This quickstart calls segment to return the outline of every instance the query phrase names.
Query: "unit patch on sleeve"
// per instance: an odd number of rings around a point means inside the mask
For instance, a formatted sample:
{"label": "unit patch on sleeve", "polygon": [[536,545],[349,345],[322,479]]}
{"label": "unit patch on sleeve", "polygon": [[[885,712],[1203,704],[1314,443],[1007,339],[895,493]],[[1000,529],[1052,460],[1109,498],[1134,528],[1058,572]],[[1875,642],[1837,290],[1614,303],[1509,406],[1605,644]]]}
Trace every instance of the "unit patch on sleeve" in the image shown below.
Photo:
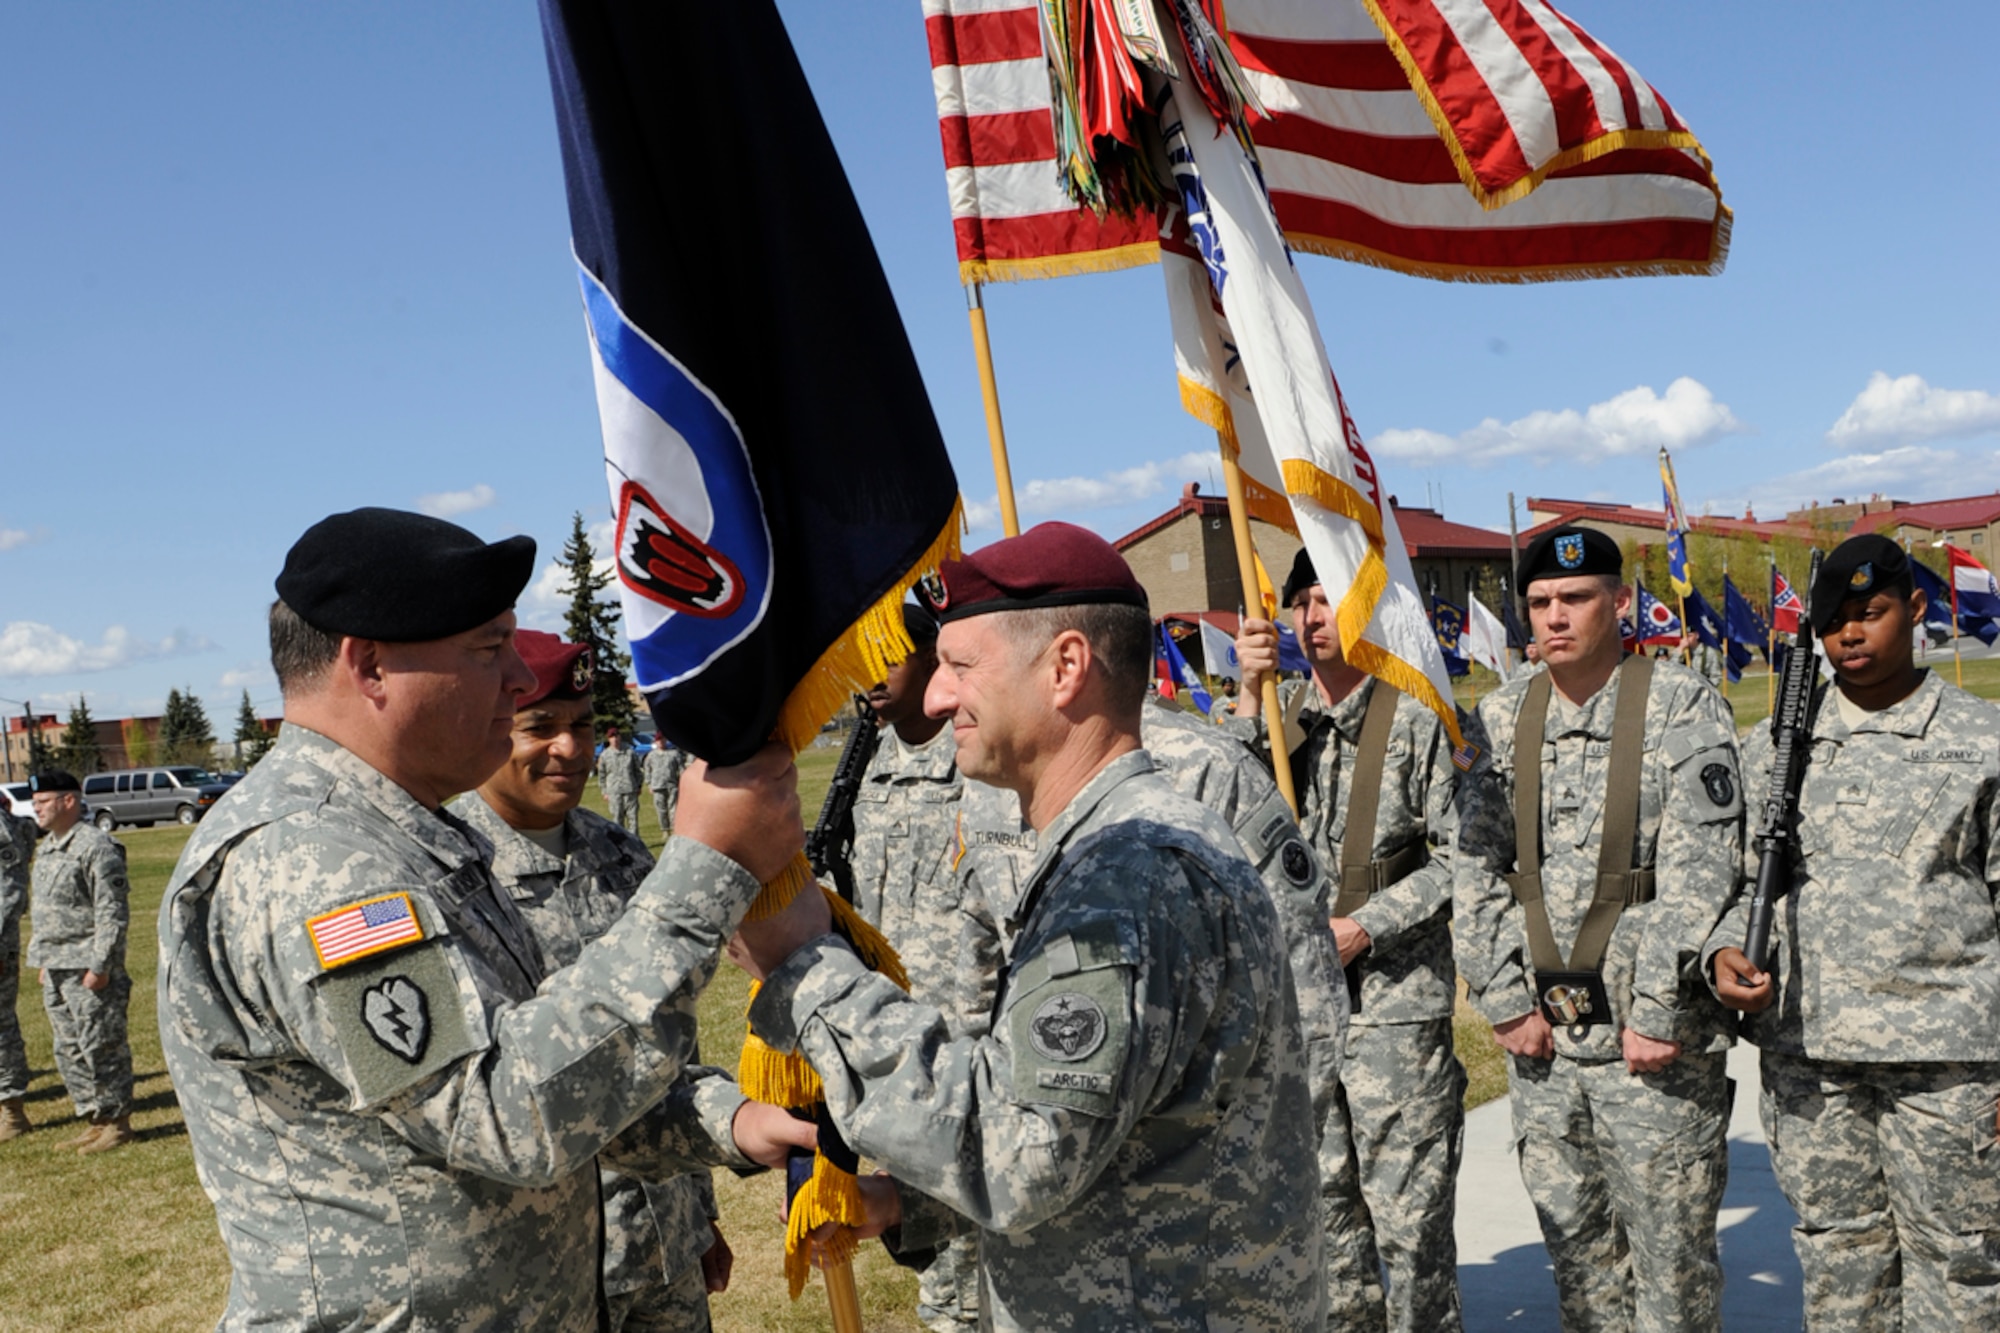
{"label": "unit patch on sleeve", "polygon": [[1048,997],[1036,1009],[1028,1025],[1033,1048],[1045,1058],[1067,1062],[1085,1060],[1103,1045],[1108,1026],[1103,1009],[1091,997],[1075,992],[1062,992]]}
{"label": "unit patch on sleeve", "polygon": [[329,970],[386,950],[421,941],[425,936],[408,894],[399,892],[368,899],[309,919],[305,926],[323,969]]}
{"label": "unit patch on sleeve", "polygon": [[424,994],[405,975],[390,976],[364,991],[362,997],[363,1019],[376,1041],[407,1062],[417,1064],[421,1062],[429,1035],[429,1018]]}

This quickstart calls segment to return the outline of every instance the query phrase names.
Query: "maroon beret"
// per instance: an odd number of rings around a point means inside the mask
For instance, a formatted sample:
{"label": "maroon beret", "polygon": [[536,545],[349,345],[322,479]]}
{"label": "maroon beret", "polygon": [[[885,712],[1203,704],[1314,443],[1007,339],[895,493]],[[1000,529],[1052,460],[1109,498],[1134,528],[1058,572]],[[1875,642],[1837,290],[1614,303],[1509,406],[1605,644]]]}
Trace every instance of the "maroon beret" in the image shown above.
{"label": "maroon beret", "polygon": [[550,698],[564,699],[581,698],[590,695],[592,682],[592,664],[589,646],[567,642],[556,634],[524,629],[516,632],[514,641],[517,651],[537,679],[534,688],[517,700],[517,710]]}
{"label": "maroon beret", "polygon": [[1121,604],[1148,610],[1148,597],[1125,560],[1109,542],[1084,528],[1061,522],[1045,522],[1018,536],[993,543],[962,559],[942,562],[936,575],[919,585],[923,596],[943,625],[967,617],[995,612],[1090,604]]}

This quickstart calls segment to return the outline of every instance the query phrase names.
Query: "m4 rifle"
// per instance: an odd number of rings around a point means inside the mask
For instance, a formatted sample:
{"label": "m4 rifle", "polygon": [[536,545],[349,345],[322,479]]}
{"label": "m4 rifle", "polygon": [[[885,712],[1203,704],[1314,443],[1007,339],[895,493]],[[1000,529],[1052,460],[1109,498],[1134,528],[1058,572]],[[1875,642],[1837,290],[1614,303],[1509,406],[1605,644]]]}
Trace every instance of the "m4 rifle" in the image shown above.
{"label": "m4 rifle", "polygon": [[880,730],[865,697],[856,695],[856,717],[836,767],[833,779],[815,824],[807,838],[805,852],[816,875],[832,877],[836,893],[851,906],[854,902],[855,888],[851,859],[855,837],[854,808],[865,774],[880,743]]}
{"label": "m4 rifle", "polygon": [[1817,651],[1810,620],[1810,594],[1823,560],[1820,551],[1812,551],[1806,587],[1808,602],[1801,614],[1801,627],[1781,675],[1771,722],[1774,751],[1770,780],[1754,840],[1759,858],[1743,952],[1755,970],[1763,971],[1767,963],[1775,906],[1789,889],[1794,861],[1799,802],[1811,747],[1811,736],[1817,700]]}

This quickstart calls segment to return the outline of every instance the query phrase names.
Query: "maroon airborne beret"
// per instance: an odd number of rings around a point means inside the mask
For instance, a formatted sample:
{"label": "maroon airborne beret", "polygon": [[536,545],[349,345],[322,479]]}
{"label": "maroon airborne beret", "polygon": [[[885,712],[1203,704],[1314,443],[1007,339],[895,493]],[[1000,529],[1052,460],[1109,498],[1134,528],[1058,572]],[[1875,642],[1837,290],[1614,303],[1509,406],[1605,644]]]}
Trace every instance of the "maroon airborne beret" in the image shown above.
{"label": "maroon airborne beret", "polygon": [[592,666],[589,646],[567,642],[557,635],[540,631],[520,630],[515,633],[515,647],[536,678],[536,686],[516,701],[517,710],[550,698],[567,699],[587,697],[591,692]]}
{"label": "maroon airborne beret", "polygon": [[1147,594],[1124,559],[1109,542],[1079,526],[1047,521],[1018,536],[994,543],[961,559],[941,562],[937,575],[920,585],[920,592],[942,625],[963,618],[995,612],[1090,604],[1123,604],[1149,610]]}

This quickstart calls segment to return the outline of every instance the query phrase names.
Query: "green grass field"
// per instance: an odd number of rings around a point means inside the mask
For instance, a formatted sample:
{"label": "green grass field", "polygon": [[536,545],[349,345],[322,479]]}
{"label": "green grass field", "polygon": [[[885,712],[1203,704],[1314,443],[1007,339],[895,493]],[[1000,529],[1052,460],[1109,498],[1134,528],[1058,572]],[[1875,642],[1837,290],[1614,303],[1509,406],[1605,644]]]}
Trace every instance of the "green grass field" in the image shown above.
{"label": "green grass field", "polygon": [[[49,1033],[33,973],[23,975],[18,1007],[35,1076],[26,1108],[38,1131],[0,1147],[0,1330],[184,1330],[212,1326],[222,1307],[229,1272],[212,1211],[198,1185],[186,1133],[163,1064],[156,1028],[154,923],[166,880],[190,830],[170,826],[120,831],[128,851],[132,885],[131,1030],[137,1081],[134,1121],[140,1140],[125,1150],[84,1158],[52,1150],[76,1125],[52,1063]],[[785,1298],[777,1178],[769,1174],[742,1180],[722,1171],[715,1176],[724,1232],[737,1255],[732,1289],[713,1303],[716,1327],[726,1333],[826,1328],[825,1300],[815,1284],[795,1306]],[[855,1267],[868,1328],[893,1333],[916,1331],[914,1279],[872,1245],[863,1247]],[[747,978],[725,962],[699,1003],[705,1059],[732,1066],[742,1039]],[[1461,1001],[1456,1021],[1459,1054],[1469,1071],[1468,1108],[1505,1094],[1505,1063],[1485,1023]],[[801,757],[803,808],[815,813],[824,795],[838,751],[821,746]],[[1728,691],[1740,726],[1747,727],[1767,715],[1765,678],[1750,676]],[[1983,697],[2000,698],[2000,660],[1965,663],[1964,685]],[[642,801],[642,830],[651,846],[661,841],[649,801]],[[1951,658],[1933,654],[1930,664],[1952,680]]]}

